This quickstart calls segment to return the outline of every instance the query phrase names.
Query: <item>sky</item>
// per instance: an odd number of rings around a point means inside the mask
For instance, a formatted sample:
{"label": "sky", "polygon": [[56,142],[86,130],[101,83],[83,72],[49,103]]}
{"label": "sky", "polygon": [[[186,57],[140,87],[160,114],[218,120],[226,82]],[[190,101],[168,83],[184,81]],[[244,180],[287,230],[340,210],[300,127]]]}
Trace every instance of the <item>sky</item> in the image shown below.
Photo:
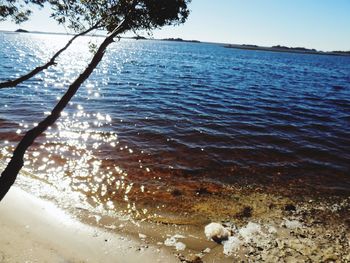
{"label": "sky", "polygon": [[[240,44],[251,44],[263,46],[283,45],[293,47],[306,47],[325,51],[342,50],[350,51],[350,0],[215,0],[192,0],[190,7],[191,13],[187,22],[183,25],[175,27],[167,27],[153,32],[153,38],[167,38],[171,37],[212,42]],[[0,30],[15,30],[20,27],[29,30],[51,32],[67,32],[62,26],[58,26],[53,20],[49,19],[48,10],[36,11],[29,21],[19,26],[8,22],[0,22]]]}

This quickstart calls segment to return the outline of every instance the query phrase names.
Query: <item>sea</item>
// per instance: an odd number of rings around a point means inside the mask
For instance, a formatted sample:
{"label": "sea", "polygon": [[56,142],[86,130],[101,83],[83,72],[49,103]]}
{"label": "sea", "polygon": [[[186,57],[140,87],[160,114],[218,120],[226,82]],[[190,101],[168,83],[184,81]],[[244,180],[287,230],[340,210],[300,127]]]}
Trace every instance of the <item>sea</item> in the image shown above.
{"label": "sea", "polygon": [[[232,186],[245,188],[284,192],[287,188],[289,194],[315,193],[321,195],[350,195],[350,57],[271,52],[226,48],[223,44],[121,39],[111,45],[103,60],[90,77],[81,87],[56,123],[37,139],[26,155],[25,164],[17,183],[38,195],[53,198],[53,189],[62,196],[76,195],[90,207],[112,210],[122,209],[139,215],[156,206],[159,210],[178,206],[179,199],[190,201],[197,196],[206,196],[218,189],[227,189]],[[47,116],[72,82],[78,77],[93,55],[92,46],[100,43],[103,38],[90,36],[78,38],[57,60],[57,64],[16,87],[0,90],[0,167],[4,167],[11,156],[13,149],[24,134]],[[43,64],[72,37],[64,35],[13,33],[0,33],[0,81],[16,78]]]}

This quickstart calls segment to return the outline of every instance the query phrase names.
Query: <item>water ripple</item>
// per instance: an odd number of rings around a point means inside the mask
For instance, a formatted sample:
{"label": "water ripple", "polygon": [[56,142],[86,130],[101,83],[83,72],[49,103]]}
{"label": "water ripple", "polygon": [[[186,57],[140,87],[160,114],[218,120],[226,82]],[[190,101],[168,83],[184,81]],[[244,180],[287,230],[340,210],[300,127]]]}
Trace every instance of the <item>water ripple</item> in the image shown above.
{"label": "water ripple", "polygon": [[[302,183],[301,188],[316,181],[323,189],[338,188],[350,190],[349,178],[350,148],[350,62],[348,57],[314,56],[299,54],[275,53],[226,49],[218,45],[148,41],[121,40],[113,45],[100,65],[81,89],[65,111],[64,115],[34,146],[29,153],[31,157],[25,167],[41,178],[53,183],[64,181],[64,186],[85,194],[90,203],[115,201],[122,191],[123,201],[128,200],[127,194],[135,190],[135,184],[159,187],[165,183],[158,179],[165,177],[169,181],[192,177],[199,181],[209,179],[216,182],[233,183],[242,176],[266,183],[272,183],[271,176],[278,174],[281,181],[298,178]],[[90,40],[98,43],[102,39],[86,37],[79,40],[60,58],[58,65],[47,70],[15,89],[1,90],[0,121],[1,155],[6,159],[22,134],[45,116],[70,83],[86,65],[92,54],[88,53],[87,44]],[[14,77],[46,61],[69,38],[64,36],[53,36],[29,34],[0,34],[0,80]]]}

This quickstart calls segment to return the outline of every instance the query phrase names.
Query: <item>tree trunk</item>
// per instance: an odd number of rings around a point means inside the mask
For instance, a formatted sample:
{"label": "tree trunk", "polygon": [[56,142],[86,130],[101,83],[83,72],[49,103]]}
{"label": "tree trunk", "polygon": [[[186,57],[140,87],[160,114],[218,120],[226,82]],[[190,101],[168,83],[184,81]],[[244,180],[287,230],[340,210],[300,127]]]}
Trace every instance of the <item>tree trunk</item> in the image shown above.
{"label": "tree trunk", "polygon": [[36,67],[36,68],[25,75],[13,80],[10,80],[0,83],[0,89],[7,88],[15,87],[19,84],[31,78],[37,74],[51,66],[56,64],[55,62],[56,58],[70,46],[74,40],[80,36],[87,34],[95,29],[97,29],[98,25],[96,23],[96,25],[92,27],[87,30],[80,33],[76,35],[68,41],[66,45],[56,53],[55,53],[49,61],[45,64],[41,66]]}
{"label": "tree trunk", "polygon": [[10,161],[5,169],[2,173],[0,179],[0,201],[2,200],[15,181],[19,172],[23,166],[24,162],[24,155],[27,149],[31,146],[35,139],[39,136],[60,117],[60,114],[75,94],[81,85],[92,73],[102,59],[108,46],[114,41],[113,39],[126,28],[126,18],[118,27],[114,29],[112,33],[107,37],[105,39],[100,46],[87,67],[81,74],[69,87],[67,91],[54,108],[49,116],[48,116],[35,127],[27,132],[17,146]]}

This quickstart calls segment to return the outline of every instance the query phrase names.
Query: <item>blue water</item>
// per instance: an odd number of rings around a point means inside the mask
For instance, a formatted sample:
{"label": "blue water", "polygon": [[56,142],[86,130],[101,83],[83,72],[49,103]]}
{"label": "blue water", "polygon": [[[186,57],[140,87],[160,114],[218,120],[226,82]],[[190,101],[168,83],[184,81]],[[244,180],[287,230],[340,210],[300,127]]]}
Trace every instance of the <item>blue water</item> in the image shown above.
{"label": "blue water", "polygon": [[[299,184],[300,188],[350,192],[350,57],[312,55],[229,49],[217,44],[123,40],[113,44],[99,67],[82,87],[58,123],[31,148],[35,158],[28,158],[26,169],[49,182],[66,182],[66,186],[78,191],[98,193],[99,198],[113,194],[111,189],[122,179],[132,185],[163,186],[172,181],[185,183],[189,180],[227,184],[245,184],[278,185]],[[58,64],[14,89],[1,90],[0,105],[0,138],[2,142],[4,160],[25,130],[41,120],[63,93],[70,82],[79,75],[91,56],[86,46],[89,41],[96,43],[102,40],[98,38],[81,38],[59,59]],[[8,34],[0,33],[0,81],[22,74],[44,62],[69,39],[65,36],[30,34]],[[123,174],[129,177],[120,179],[115,177]],[[94,187],[102,182],[105,187]]]}

